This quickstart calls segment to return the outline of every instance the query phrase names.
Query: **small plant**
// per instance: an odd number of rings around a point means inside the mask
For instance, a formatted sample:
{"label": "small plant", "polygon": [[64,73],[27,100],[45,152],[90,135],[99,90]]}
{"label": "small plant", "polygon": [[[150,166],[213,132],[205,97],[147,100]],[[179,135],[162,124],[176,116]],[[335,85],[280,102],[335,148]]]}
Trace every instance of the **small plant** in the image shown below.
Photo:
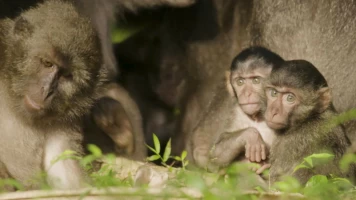
{"label": "small plant", "polygon": [[181,154],[180,156],[175,156],[171,158],[175,158],[174,159],[181,162],[182,163],[182,167],[185,171],[185,167],[189,164],[189,160],[186,160],[187,153],[188,152],[184,150]]}
{"label": "small plant", "polygon": [[146,144],[146,145],[151,151],[155,153],[155,155],[153,155],[146,159],[149,161],[161,160],[161,164],[166,167],[170,167],[170,166],[166,164],[169,158],[171,158],[182,163],[182,168],[185,169],[185,167],[190,163],[188,162],[190,161],[186,160],[187,152],[185,151],[182,152],[180,156],[171,156],[171,139],[169,139],[166,145],[165,149],[163,153],[163,156],[161,156],[161,147],[160,142],[158,138],[154,133],[153,136],[154,148],[151,147]]}
{"label": "small plant", "polygon": [[[104,155],[99,147],[90,143],[87,148],[90,153],[83,157],[79,156],[76,152],[68,150],[64,152],[54,159],[51,163],[52,165],[57,162],[61,160],[70,159],[78,160],[83,169],[89,172],[92,183],[94,187],[103,188],[101,187],[119,186],[128,185],[128,183],[119,179],[115,175],[116,173],[113,167],[115,159],[116,158],[114,154],[110,154]],[[100,164],[99,160],[105,160],[105,164],[101,165]],[[95,169],[95,165],[100,165],[100,169]]]}
{"label": "small plant", "polygon": [[161,156],[161,149],[160,142],[158,138],[154,133],[153,136],[154,148],[151,147],[146,144],[146,145],[151,151],[155,153],[155,155],[153,155],[147,158],[148,162],[149,161],[161,160],[161,164],[166,167],[169,167],[166,163],[170,157],[171,151],[171,138],[167,143],[165,149],[163,153],[163,156]]}
{"label": "small plant", "polygon": [[[90,153],[82,158],[79,163],[88,171],[93,171],[90,173],[90,177],[92,181],[93,186],[100,188],[106,187],[117,186],[131,186],[131,183],[126,182],[117,178],[115,169],[113,168],[116,156],[114,154],[110,154],[104,155],[101,150],[100,148],[95,145],[89,143],[88,147],[87,147]],[[105,160],[105,163],[102,165],[100,165],[100,169],[95,170],[94,167],[95,168],[94,164],[98,164],[99,159],[100,160]]]}
{"label": "small plant", "polygon": [[21,183],[14,179],[10,178],[6,179],[0,179],[0,190],[1,192],[5,192],[7,189],[7,188],[11,187],[9,188],[14,188],[16,190],[24,190],[24,186]]}

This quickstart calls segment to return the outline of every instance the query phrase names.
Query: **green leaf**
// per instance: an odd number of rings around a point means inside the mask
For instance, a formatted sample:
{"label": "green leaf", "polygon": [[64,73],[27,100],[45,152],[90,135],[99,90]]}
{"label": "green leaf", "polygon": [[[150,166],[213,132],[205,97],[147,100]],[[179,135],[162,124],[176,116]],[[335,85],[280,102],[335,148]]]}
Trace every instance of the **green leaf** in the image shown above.
{"label": "green leaf", "polygon": [[181,114],[180,109],[176,108],[174,108],[173,113],[174,116],[179,116]]}
{"label": "green leaf", "polygon": [[311,156],[309,156],[305,158],[304,157],[304,161],[309,164],[309,165],[312,169],[313,165],[313,161]]}
{"label": "green leaf", "polygon": [[183,167],[187,166],[189,164],[189,160],[185,160],[187,161],[183,161]]}
{"label": "green leaf", "polygon": [[115,43],[120,43],[124,41],[138,32],[142,30],[146,27],[146,24],[130,25],[121,24],[112,31],[112,42]]}
{"label": "green leaf", "polygon": [[80,164],[83,166],[86,166],[96,160],[98,158],[94,155],[88,155],[86,156],[80,160]]}
{"label": "green leaf", "polygon": [[181,157],[177,156],[174,156],[173,158],[178,161],[182,161]]}
{"label": "green leaf", "polygon": [[328,180],[326,176],[324,175],[315,175],[311,177],[306,184],[306,187],[315,187],[317,185],[323,184],[327,184],[328,182]]}
{"label": "green leaf", "polygon": [[255,190],[256,190],[261,193],[265,192],[265,191],[261,186],[257,186],[256,188],[255,186]]}
{"label": "green leaf", "polygon": [[310,156],[309,157],[317,159],[334,159],[335,156],[333,154],[325,153],[320,153],[318,154],[313,154]]}
{"label": "green leaf", "polygon": [[57,162],[61,160],[72,159],[78,160],[81,158],[78,156],[76,156],[77,152],[70,150],[65,150],[65,151],[51,161],[51,163],[52,165]]}
{"label": "green leaf", "polygon": [[299,182],[296,178],[289,176],[287,176],[282,178],[282,181],[276,182],[274,183],[273,187],[277,189],[278,190],[285,192],[300,192],[298,191],[302,188]]}
{"label": "green leaf", "polygon": [[171,153],[171,138],[170,138],[167,143],[165,149],[163,156],[163,162],[166,162],[168,160]]}
{"label": "green leaf", "polygon": [[354,108],[339,114],[339,115],[331,119],[329,123],[332,123],[330,124],[334,125],[334,127],[349,121],[354,120],[356,119],[356,109]]}
{"label": "green leaf", "polygon": [[150,150],[156,154],[160,154],[158,153],[157,153],[155,149],[154,149],[148,145],[146,143],[146,145]]}
{"label": "green leaf", "polygon": [[348,179],[344,178],[334,178],[330,180],[340,188],[349,189],[350,189],[354,187],[353,185]]}
{"label": "green leaf", "polygon": [[351,153],[347,154],[346,154],[341,158],[340,163],[340,168],[343,170],[341,171],[347,172],[349,170],[350,164],[356,162],[356,155]]}
{"label": "green leaf", "polygon": [[298,165],[294,168],[293,173],[300,169],[310,169],[310,167],[306,165],[303,163]]}
{"label": "green leaf", "polygon": [[288,183],[284,182],[280,181],[282,182],[277,182],[274,184],[277,189],[278,187],[278,190],[285,191],[289,191],[291,187]]}
{"label": "green leaf", "polygon": [[100,148],[93,144],[88,144],[87,149],[88,147],[88,149],[91,153],[92,154],[97,157],[101,157],[102,156],[102,152]]}
{"label": "green leaf", "polygon": [[8,179],[1,179],[0,182],[2,186],[6,186],[7,185],[15,187],[18,190],[24,190],[25,188],[20,182],[14,179],[10,179],[12,178]]}
{"label": "green leaf", "polygon": [[160,152],[160,143],[158,138],[154,133],[153,136],[153,140],[155,149],[157,154],[161,153]]}
{"label": "green leaf", "polygon": [[181,155],[182,160],[184,160],[185,159],[187,155],[187,151],[184,150]]}
{"label": "green leaf", "polygon": [[154,161],[160,159],[160,156],[158,155],[153,155],[149,157],[146,159],[149,161]]}
{"label": "green leaf", "polygon": [[314,167],[327,164],[331,162],[334,158],[335,156],[333,154],[325,153],[322,153],[318,154],[313,154],[310,156],[313,160],[313,167]]}

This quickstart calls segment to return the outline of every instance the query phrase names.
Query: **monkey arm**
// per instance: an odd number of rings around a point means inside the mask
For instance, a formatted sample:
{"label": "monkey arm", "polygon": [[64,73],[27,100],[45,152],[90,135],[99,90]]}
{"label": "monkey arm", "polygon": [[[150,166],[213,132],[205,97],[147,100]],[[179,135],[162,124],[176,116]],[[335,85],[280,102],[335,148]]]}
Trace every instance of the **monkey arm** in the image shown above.
{"label": "monkey arm", "polygon": [[[220,135],[220,136],[211,148],[209,156],[212,163],[219,166],[226,166],[229,164],[246,150],[250,151],[250,147],[256,146],[256,144],[260,145],[261,141],[263,142],[259,133],[255,128],[249,128],[231,132],[226,132]],[[252,154],[246,152],[246,157],[249,158],[248,154]],[[256,152],[256,149],[254,147],[253,152]],[[261,147],[259,153],[261,152]]]}
{"label": "monkey arm", "polygon": [[45,170],[46,170],[48,175],[47,180],[50,186],[57,189],[67,189],[82,188],[86,181],[86,176],[83,169],[80,166],[78,161],[70,158],[60,159],[58,161],[54,162],[64,151],[69,150],[77,152],[80,156],[82,153],[82,148],[80,144],[81,138],[81,134],[73,131],[63,132],[65,131],[55,131],[46,135],[46,142],[44,152],[44,159],[43,161]]}

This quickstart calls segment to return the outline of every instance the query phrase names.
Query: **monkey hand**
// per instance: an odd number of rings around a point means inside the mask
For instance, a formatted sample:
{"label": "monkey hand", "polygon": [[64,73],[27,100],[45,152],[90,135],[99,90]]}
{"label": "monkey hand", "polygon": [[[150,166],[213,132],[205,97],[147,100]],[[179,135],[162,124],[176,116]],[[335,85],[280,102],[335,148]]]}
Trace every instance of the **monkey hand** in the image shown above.
{"label": "monkey hand", "polygon": [[244,134],[245,136],[245,143],[246,141],[245,148],[245,156],[252,162],[261,162],[261,161],[266,159],[267,158],[267,154],[268,152],[267,147],[262,138],[259,132],[254,128],[247,128]]}
{"label": "monkey hand", "polygon": [[115,150],[117,153],[124,152],[131,154],[134,150],[134,144],[133,146],[134,141],[131,124],[121,104],[117,101],[113,99],[105,97],[100,99],[94,107],[92,113],[94,121],[99,128],[110,137],[114,141],[115,145]]}
{"label": "monkey hand", "polygon": [[271,164],[266,161],[263,161],[258,163],[254,162],[256,165],[251,166],[250,170],[251,168],[251,170],[256,172],[256,174],[260,174],[265,170],[270,168]]}

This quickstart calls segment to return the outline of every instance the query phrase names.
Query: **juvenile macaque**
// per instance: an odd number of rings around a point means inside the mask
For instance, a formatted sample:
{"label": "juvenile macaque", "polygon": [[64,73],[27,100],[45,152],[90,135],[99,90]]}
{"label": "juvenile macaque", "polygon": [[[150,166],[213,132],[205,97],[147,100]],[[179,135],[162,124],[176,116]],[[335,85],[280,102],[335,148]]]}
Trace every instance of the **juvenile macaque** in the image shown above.
{"label": "juvenile macaque", "polygon": [[96,97],[104,78],[105,70],[101,64],[102,60],[99,39],[89,20],[79,15],[72,4],[61,1],[48,1],[24,12],[14,20],[6,19],[0,22],[0,108],[1,112],[0,119],[0,160],[10,176],[24,184],[27,189],[34,189],[40,186],[33,181],[41,172],[47,172],[46,180],[51,187],[59,189],[72,189],[82,187],[85,182],[85,174],[76,160],[66,159],[52,163],[56,157],[66,150],[76,151],[79,155],[82,154],[82,132],[81,128],[82,118],[90,109]]}
{"label": "juvenile macaque", "polygon": [[142,126],[142,120],[140,112],[136,104],[125,89],[115,83],[111,83],[104,86],[106,87],[101,91],[100,98],[95,104],[91,111],[91,113],[85,124],[85,143],[93,143],[97,145],[106,153],[114,152],[119,156],[123,156],[129,158],[143,161],[147,155]]}
{"label": "juvenile macaque", "polygon": [[[219,134],[215,136],[215,142],[208,144],[200,143],[199,137],[211,137],[202,133],[195,138],[194,157],[197,162],[198,166],[203,167],[205,163],[201,162],[207,159],[202,157],[207,154],[201,151],[207,149],[206,145],[212,145],[209,155],[210,168],[213,170],[217,167],[224,167],[236,160],[242,160],[243,153],[245,153],[246,158],[253,162],[260,162],[267,159],[268,151],[275,137],[274,132],[266,124],[261,113],[261,103],[260,94],[263,89],[263,82],[269,75],[274,66],[278,65],[283,62],[282,58],[269,50],[262,47],[252,47],[244,50],[236,56],[231,65],[231,75],[228,80],[228,87],[233,96],[236,103],[230,109],[235,110],[230,120],[230,124],[225,128],[225,132]],[[259,169],[256,173],[261,173],[266,166]],[[194,134],[200,134],[198,132]]]}
{"label": "juvenile macaque", "polygon": [[[337,114],[332,104],[332,100],[330,90],[326,81],[322,74],[310,63],[304,60],[287,61],[279,68],[273,69],[270,76],[269,83],[266,87],[267,108],[264,114],[266,122],[270,128],[274,129],[277,134],[277,138],[273,144],[271,150],[270,159],[271,167],[270,172],[271,182],[277,181],[283,175],[291,175],[295,177],[304,185],[310,177],[316,174],[344,176],[338,166],[340,159],[350,144],[342,126],[332,127],[329,126],[329,120]],[[300,169],[294,173],[292,173],[295,167],[303,161],[303,158],[315,153],[322,153],[327,152],[334,154],[335,158],[328,164],[315,167],[313,170],[309,169]]]}

